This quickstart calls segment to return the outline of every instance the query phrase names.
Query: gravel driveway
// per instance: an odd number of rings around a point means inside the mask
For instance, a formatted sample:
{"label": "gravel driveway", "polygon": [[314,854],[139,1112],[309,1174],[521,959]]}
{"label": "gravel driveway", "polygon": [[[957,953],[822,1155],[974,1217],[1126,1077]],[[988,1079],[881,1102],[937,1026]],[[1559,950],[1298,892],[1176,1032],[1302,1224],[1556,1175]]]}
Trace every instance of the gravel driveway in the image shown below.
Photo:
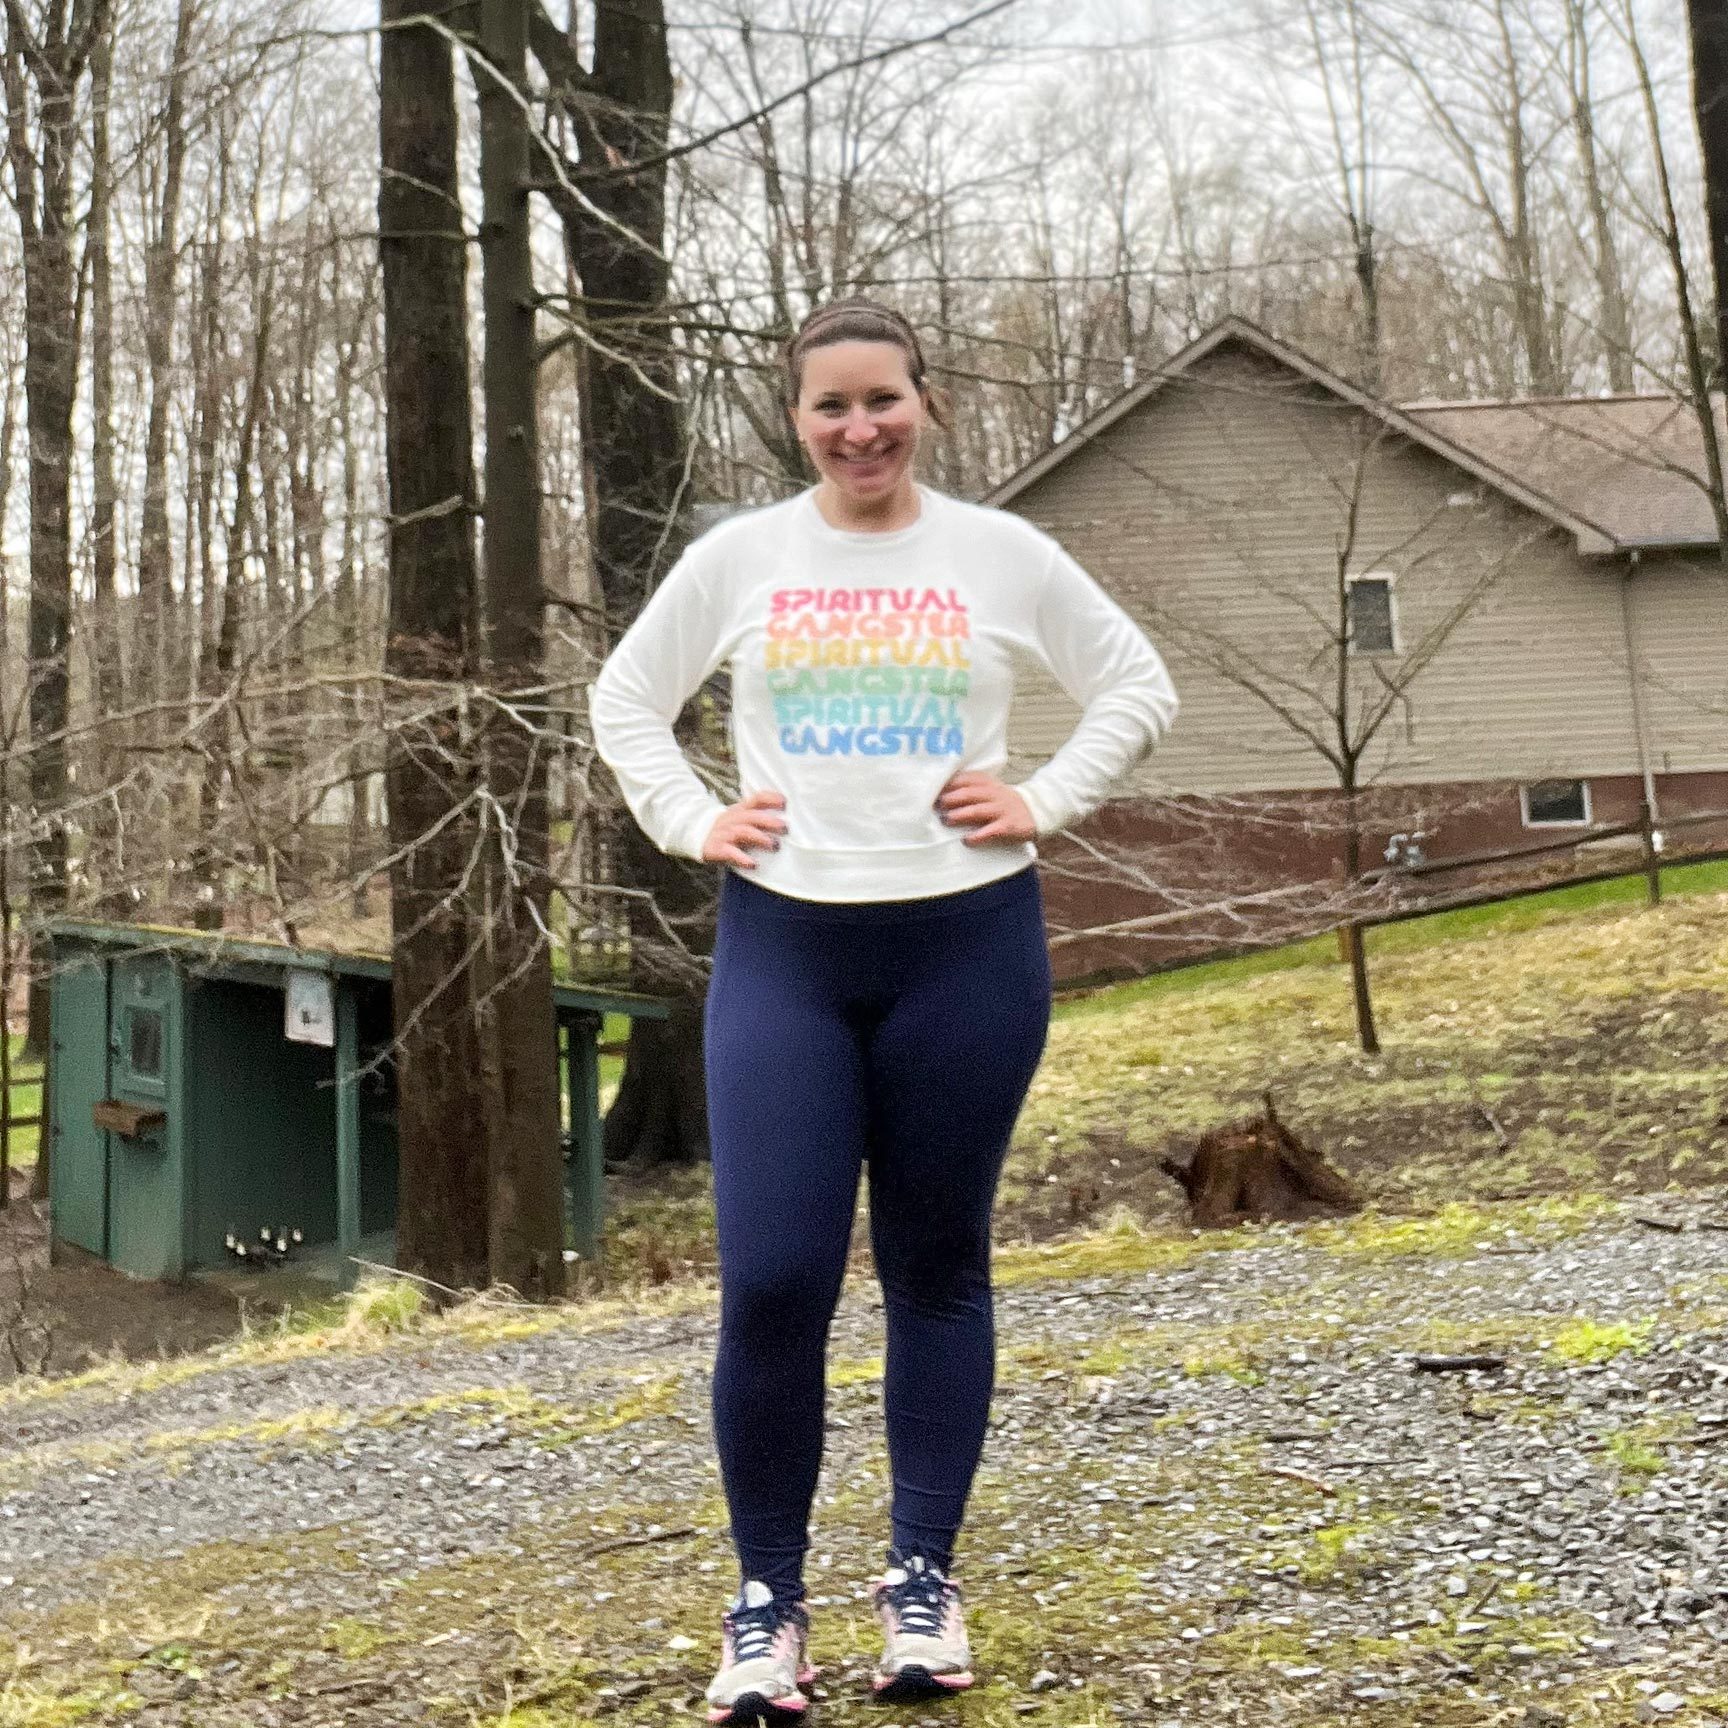
{"label": "gravel driveway", "polygon": [[[1001,1384],[963,1561],[982,1684],[942,1718],[970,1723],[1526,1723],[1728,1722],[1728,1237],[1720,1195],[1669,1202],[1674,1233],[1625,1213],[1510,1208],[1404,1232],[1382,1223],[1258,1233],[1227,1248],[1123,1231],[1046,1267],[1022,1258],[999,1296]],[[0,1676],[3,1728],[98,1719],[182,1724],[659,1722],[700,1709],[729,1572],[706,1416],[713,1298],[694,1291],[678,1311],[599,1328],[579,1313],[496,1318],[226,1364],[220,1356],[85,1385],[22,1387],[0,1401],[0,1630],[22,1653]],[[871,1708],[859,1690],[874,1650],[864,1592],[885,1522],[879,1412],[881,1313],[869,1283],[851,1283],[834,1327],[829,1445],[811,1568],[822,1722],[911,1726],[925,1716]],[[1424,1371],[1418,1356],[1490,1356],[1504,1366]]]}

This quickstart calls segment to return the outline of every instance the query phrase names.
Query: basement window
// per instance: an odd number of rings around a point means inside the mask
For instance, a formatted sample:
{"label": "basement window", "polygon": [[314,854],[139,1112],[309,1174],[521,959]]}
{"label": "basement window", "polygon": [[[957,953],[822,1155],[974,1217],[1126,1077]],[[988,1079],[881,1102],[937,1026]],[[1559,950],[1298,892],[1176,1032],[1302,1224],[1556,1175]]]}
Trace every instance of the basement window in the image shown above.
{"label": "basement window", "polygon": [[1347,622],[1350,653],[1360,655],[1397,653],[1396,615],[1393,576],[1385,573],[1368,573],[1348,578],[1347,590]]}
{"label": "basement window", "polygon": [[1524,826],[1531,828],[1571,826],[1588,826],[1592,820],[1588,782],[1581,780],[1549,780],[1521,786],[1520,791]]}

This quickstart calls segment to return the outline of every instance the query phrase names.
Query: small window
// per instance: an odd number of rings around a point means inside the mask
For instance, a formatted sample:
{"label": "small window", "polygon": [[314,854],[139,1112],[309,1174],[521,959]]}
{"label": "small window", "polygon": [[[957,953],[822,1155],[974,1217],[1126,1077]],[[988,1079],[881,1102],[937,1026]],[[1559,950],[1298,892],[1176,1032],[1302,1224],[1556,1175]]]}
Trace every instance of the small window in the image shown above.
{"label": "small window", "polygon": [[1587,826],[1591,821],[1590,800],[1588,783],[1581,780],[1550,780],[1520,787],[1524,825],[1528,827],[1561,826]]}
{"label": "small window", "polygon": [[1348,635],[1350,651],[1356,654],[1389,654],[1397,651],[1393,578],[1383,573],[1350,577],[1348,584]]}
{"label": "small window", "polygon": [[133,1008],[128,1011],[127,1066],[133,1076],[156,1079],[162,1077],[163,1059],[163,1018],[160,1010]]}

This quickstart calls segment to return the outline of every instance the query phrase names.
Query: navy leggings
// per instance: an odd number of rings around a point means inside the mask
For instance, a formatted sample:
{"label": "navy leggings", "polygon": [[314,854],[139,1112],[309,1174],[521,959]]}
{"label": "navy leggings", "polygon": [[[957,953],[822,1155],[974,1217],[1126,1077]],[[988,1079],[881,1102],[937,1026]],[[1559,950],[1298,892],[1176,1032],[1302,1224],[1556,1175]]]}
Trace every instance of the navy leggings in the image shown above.
{"label": "navy leggings", "polygon": [[808,1522],[823,1450],[826,1341],[847,1261],[861,1166],[868,1168],[872,1249],[886,1305],[885,1409],[892,1488],[892,1553],[925,1556],[947,1570],[986,1432],[995,1358],[990,1272],[990,1214],[1007,1141],[1046,1041],[1051,983],[1037,876],[1030,868],[976,889],[915,901],[832,904],[791,899],[729,873],[723,883],[713,976],[706,1004],[706,1063],[721,1276],[721,1324],[713,1391],[715,1437],[741,1571],[790,1601],[802,1596]]}

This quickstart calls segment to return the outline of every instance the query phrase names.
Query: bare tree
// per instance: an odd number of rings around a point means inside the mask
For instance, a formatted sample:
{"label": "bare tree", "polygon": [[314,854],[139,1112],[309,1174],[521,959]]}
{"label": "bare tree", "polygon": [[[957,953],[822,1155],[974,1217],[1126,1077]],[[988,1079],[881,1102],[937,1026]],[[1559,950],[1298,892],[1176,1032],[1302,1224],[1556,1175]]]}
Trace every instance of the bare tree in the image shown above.
{"label": "bare tree", "polygon": [[[30,793],[36,816],[31,861],[32,911],[40,919],[66,904],[68,840],[65,824],[53,817],[66,803],[69,787],[66,746],[70,685],[69,646],[72,627],[71,485],[74,466],[73,426],[79,329],[73,190],[78,133],[77,97],[93,50],[107,27],[109,0],[74,0],[70,6],[45,5],[33,19],[20,0],[8,0],[3,73],[12,197],[22,242],[26,332],[25,381],[29,436],[31,593],[29,635],[31,750]],[[30,1041],[38,1050],[45,1047],[48,1017],[44,974],[31,993]]]}
{"label": "bare tree", "polygon": [[488,823],[478,919],[487,946],[476,1001],[481,1049],[491,1277],[537,1299],[562,1295],[564,1230],[549,902],[546,756],[536,716],[544,664],[535,296],[529,220],[531,120],[524,100],[529,0],[481,0],[479,46],[474,61],[480,96],[485,429],[484,590],[487,677],[500,696],[484,740]]}
{"label": "bare tree", "polygon": [[[626,628],[683,546],[689,455],[668,300],[670,262],[664,251],[667,146],[674,89],[664,11],[658,0],[595,0],[589,63],[538,4],[531,16],[531,47],[554,89],[554,125],[575,139],[573,174],[551,177],[545,190],[562,223],[571,276],[580,289],[567,338],[579,344],[582,448],[590,562],[609,638]],[[622,1090],[607,1123],[607,1156],[647,1162],[703,1156],[707,1150],[700,1053],[700,994],[692,995],[688,951],[701,951],[711,890],[705,873],[660,855],[620,810],[614,845],[620,876],[631,888],[632,947],[641,986],[678,991],[678,1008],[667,1023],[634,1022]],[[668,925],[684,936],[682,956],[662,940]]]}
{"label": "bare tree", "polygon": [[138,676],[143,692],[154,693],[159,681],[157,645],[162,642],[171,600],[171,546],[169,522],[169,437],[182,204],[188,143],[187,98],[190,54],[201,0],[179,0],[162,100],[159,150],[148,154],[143,174],[148,229],[144,253],[144,330],[148,396],[138,573],[140,623]]}
{"label": "bare tree", "polygon": [[1668,265],[1678,317],[1682,359],[1681,392],[1691,406],[1697,423],[1705,464],[1704,486],[1714,515],[1720,560],[1728,567],[1728,497],[1721,426],[1710,391],[1706,324],[1698,309],[1687,258],[1655,85],[1639,32],[1632,0],[1620,0],[1619,28],[1632,61],[1647,126],[1655,183],[1655,208],[1645,217],[1660,243]]}
{"label": "bare tree", "polygon": [[1591,260],[1597,293],[1597,325],[1611,389],[1630,393],[1635,383],[1630,309],[1598,134],[1592,67],[1594,8],[1590,0],[1565,0],[1566,37],[1562,54],[1566,108],[1573,136],[1588,221]]}
{"label": "bare tree", "polygon": [[1705,207],[1715,306],[1713,360],[1717,380],[1728,366],[1728,0],[1688,0],[1692,72],[1692,95],[1703,165]]}
{"label": "bare tree", "polygon": [[472,716],[458,694],[476,669],[475,485],[472,470],[464,223],[458,171],[458,123],[452,50],[447,38],[421,19],[416,0],[381,0],[379,229],[383,282],[390,505],[390,611],[386,661],[390,674],[420,692],[421,715],[392,740],[388,778],[400,1154],[397,1261],[402,1268],[457,1289],[487,1283],[489,1256],[485,1122],[480,1053],[468,991],[473,929],[461,888],[473,850]]}

